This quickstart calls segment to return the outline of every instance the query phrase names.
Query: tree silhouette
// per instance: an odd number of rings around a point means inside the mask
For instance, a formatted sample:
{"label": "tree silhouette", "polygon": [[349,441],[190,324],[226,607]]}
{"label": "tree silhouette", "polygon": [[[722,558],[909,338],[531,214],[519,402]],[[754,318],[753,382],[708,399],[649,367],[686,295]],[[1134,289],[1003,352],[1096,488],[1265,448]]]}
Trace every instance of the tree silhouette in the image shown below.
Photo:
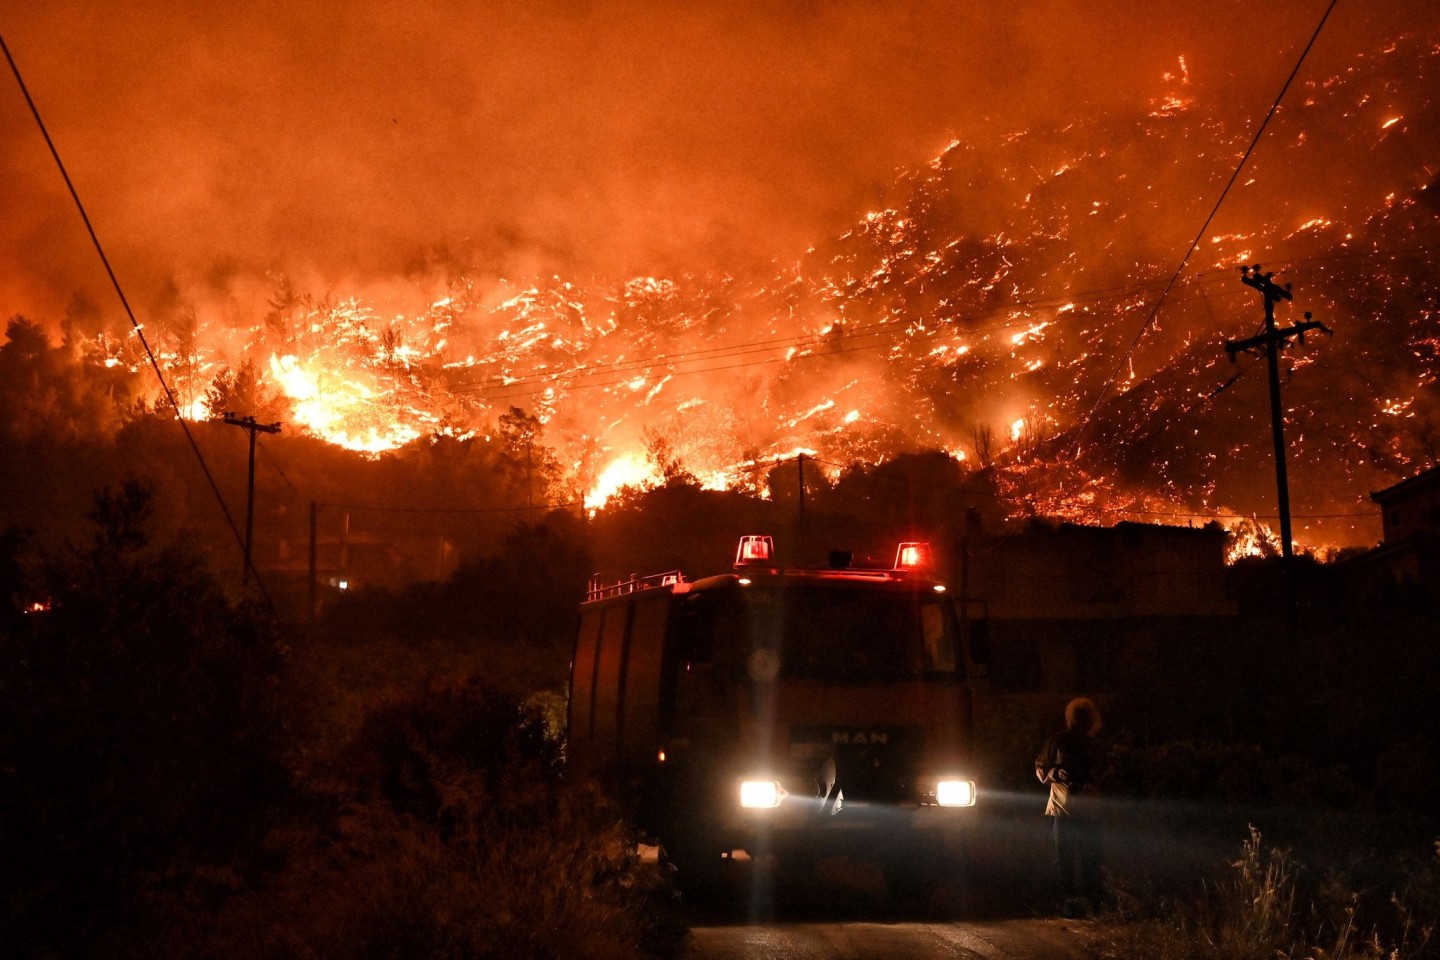
{"label": "tree silhouette", "polygon": [[281,419],[285,414],[285,404],[270,390],[266,388],[252,359],[246,359],[238,369],[227,367],[216,376],[205,392],[205,403],[211,417],[217,419],[231,412],[241,416],[252,416],[263,423]]}
{"label": "tree silhouette", "polygon": [[91,517],[97,528],[91,542],[39,560],[38,586],[50,599],[51,609],[6,622],[0,643],[0,746],[0,852],[14,877],[26,879],[5,894],[3,924],[20,953],[82,954],[128,918],[146,884],[228,861],[236,850],[257,840],[287,786],[279,758],[279,714],[275,695],[283,651],[275,635],[248,610],[231,606],[197,557],[179,546],[153,544],[147,533],[157,506],[149,490],[133,482],[99,493]]}
{"label": "tree silhouette", "polygon": [[0,345],[0,432],[14,439],[92,439],[111,436],[117,426],[128,419],[133,387],[128,373],[103,367],[95,368],[75,362],[69,349],[53,347],[41,325],[18,314],[5,325],[6,342]]}

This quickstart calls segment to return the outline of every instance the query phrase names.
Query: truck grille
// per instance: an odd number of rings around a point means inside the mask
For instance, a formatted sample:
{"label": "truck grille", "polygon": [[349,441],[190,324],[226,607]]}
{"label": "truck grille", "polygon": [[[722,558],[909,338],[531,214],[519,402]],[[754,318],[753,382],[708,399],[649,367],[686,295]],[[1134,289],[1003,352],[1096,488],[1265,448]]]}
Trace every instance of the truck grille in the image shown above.
{"label": "truck grille", "polygon": [[920,728],[907,726],[829,725],[792,726],[789,738],[791,760],[797,770],[814,779],[818,797],[835,787],[842,791],[846,805],[869,803],[897,804],[916,801],[915,782],[923,735]]}

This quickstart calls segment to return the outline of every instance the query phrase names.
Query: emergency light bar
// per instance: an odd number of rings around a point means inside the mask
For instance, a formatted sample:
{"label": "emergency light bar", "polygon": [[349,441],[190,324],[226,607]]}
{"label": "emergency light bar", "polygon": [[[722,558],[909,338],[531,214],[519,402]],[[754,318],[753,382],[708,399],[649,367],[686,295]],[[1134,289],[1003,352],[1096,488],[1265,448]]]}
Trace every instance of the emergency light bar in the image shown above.
{"label": "emergency light bar", "polygon": [[774,546],[773,537],[766,535],[747,535],[740,538],[734,566],[739,567],[755,564],[766,564],[771,563],[774,557]]}
{"label": "emergency light bar", "polygon": [[899,545],[894,566],[896,570],[921,569],[930,567],[932,558],[930,544],[926,542],[904,542]]}

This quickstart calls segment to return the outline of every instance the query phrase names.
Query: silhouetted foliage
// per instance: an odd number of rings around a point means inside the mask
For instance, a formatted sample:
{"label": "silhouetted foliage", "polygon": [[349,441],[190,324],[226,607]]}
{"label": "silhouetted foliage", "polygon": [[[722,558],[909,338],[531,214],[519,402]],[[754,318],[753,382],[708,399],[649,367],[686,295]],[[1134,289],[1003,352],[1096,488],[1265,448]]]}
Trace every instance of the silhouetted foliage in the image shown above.
{"label": "silhouetted foliage", "polygon": [[205,392],[205,404],[212,418],[221,418],[227,413],[234,413],[239,416],[252,416],[262,422],[272,422],[283,418],[288,406],[272,391],[265,387],[252,360],[246,359],[237,370],[226,366],[213,380]]}
{"label": "silhouetted foliage", "polygon": [[92,949],[133,914],[140,891],[169,877],[228,861],[265,831],[288,783],[281,763],[276,683],[283,663],[283,649],[270,629],[249,610],[229,604],[196,555],[178,546],[150,543],[146,523],[154,506],[150,493],[134,483],[100,493],[92,517],[98,529],[91,542],[44,560],[37,585],[52,607],[9,623],[0,644],[0,775],[0,843],[10,875],[27,879],[4,897],[4,925],[17,952],[74,954]]}
{"label": "silhouetted foliage", "polygon": [[6,342],[0,345],[0,436],[11,440],[94,441],[111,436],[130,413],[133,386],[128,372],[77,363],[68,349],[53,347],[41,326],[17,314],[5,325]]}
{"label": "silhouetted foliage", "polygon": [[339,599],[327,610],[323,625],[324,635],[346,645],[379,641],[416,648],[438,641],[456,648],[482,652],[488,664],[468,663],[465,671],[477,669],[492,678],[520,678],[532,688],[563,686],[578,603],[593,567],[583,524],[575,515],[557,510],[538,522],[515,524],[491,555],[465,560],[446,582],[416,584],[398,590],[365,592]]}
{"label": "silhouetted foliage", "polygon": [[567,781],[561,774],[558,744],[541,711],[478,681],[428,683],[374,703],[353,740],[337,757],[335,774],[311,782],[316,812],[267,842],[278,865],[259,883],[230,888],[219,906],[196,911],[193,897],[168,900],[170,939],[158,943],[163,953],[223,957],[618,958],[654,955],[675,944],[679,931],[657,875],[640,870],[633,839],[611,802],[588,784]]}
{"label": "silhouetted foliage", "polygon": [[553,450],[539,443],[544,425],[538,416],[526,413],[522,408],[511,406],[507,412],[498,417],[498,431],[503,443],[506,457],[505,463],[513,486],[517,489],[517,505],[530,506],[535,503],[544,501],[550,494],[551,488],[560,482],[562,472]]}

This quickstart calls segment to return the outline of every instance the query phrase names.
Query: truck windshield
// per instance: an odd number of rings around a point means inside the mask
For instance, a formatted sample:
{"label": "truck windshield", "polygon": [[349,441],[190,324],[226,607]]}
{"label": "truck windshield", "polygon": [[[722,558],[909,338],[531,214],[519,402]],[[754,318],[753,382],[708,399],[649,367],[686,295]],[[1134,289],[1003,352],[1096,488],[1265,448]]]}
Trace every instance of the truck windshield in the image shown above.
{"label": "truck windshield", "polygon": [[689,612],[698,646],[720,663],[726,662],[755,675],[757,662],[773,664],[769,671],[788,678],[856,681],[909,679],[955,673],[955,627],[952,609],[941,595],[908,590],[882,590],[846,584],[755,585],[737,593],[707,597]]}

